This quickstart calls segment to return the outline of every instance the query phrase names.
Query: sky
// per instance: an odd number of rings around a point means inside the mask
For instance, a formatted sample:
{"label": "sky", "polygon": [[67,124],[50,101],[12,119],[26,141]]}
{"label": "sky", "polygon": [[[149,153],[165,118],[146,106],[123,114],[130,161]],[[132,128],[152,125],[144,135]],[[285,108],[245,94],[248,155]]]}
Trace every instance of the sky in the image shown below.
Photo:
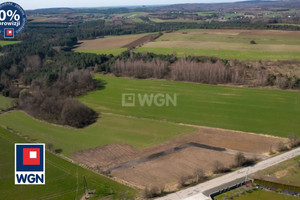
{"label": "sky", "polygon": [[124,1],[118,0],[100,0],[102,1],[96,0],[4,0],[0,0],[0,3],[11,1],[17,3],[22,7],[27,10],[33,9],[44,8],[67,7],[73,8],[78,7],[99,7],[122,6],[145,5],[164,5],[168,4],[189,3],[207,3],[228,2],[232,2],[237,0],[128,0]]}

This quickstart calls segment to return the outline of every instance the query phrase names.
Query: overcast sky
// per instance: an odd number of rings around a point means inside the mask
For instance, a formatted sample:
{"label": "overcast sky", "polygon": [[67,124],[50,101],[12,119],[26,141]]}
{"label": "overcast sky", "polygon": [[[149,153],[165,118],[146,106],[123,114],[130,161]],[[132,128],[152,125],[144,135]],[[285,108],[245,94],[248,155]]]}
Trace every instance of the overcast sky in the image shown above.
{"label": "overcast sky", "polygon": [[26,10],[31,9],[43,8],[66,7],[99,7],[118,6],[122,6],[129,5],[127,6],[136,5],[154,5],[167,4],[190,3],[204,3],[227,2],[232,2],[237,0],[127,0],[123,1],[119,0],[100,0],[102,1],[96,0],[4,0],[6,1],[0,0],[1,3],[5,2],[10,1],[17,3]]}

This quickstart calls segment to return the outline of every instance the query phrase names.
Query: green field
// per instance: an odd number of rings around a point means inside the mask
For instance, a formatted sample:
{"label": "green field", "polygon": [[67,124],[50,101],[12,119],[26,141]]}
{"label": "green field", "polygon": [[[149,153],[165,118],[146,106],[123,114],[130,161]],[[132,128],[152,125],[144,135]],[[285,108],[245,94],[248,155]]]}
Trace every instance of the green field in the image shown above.
{"label": "green field", "polygon": [[0,125],[9,127],[40,142],[50,143],[54,144],[54,148],[62,148],[65,155],[69,156],[73,152],[113,143],[125,143],[137,148],[143,148],[158,144],[184,134],[192,133],[194,130],[193,128],[171,124],[170,123],[153,121],[154,120],[128,118],[128,117],[110,114],[102,114],[100,119],[94,124],[84,129],[73,129],[65,127],[52,125],[47,123],[41,122],[32,118],[25,113],[16,111],[16,112],[9,113],[4,115],[0,115]]}
{"label": "green field", "polygon": [[225,18],[229,19],[227,18],[229,18],[241,16],[244,16],[244,14],[240,13],[226,13],[225,16]]}
{"label": "green field", "polygon": [[131,20],[134,20],[132,21],[139,23],[143,22],[144,21],[140,18],[135,18]]}
{"label": "green field", "polygon": [[122,16],[130,18],[134,17],[138,17],[143,16],[148,14],[144,12],[129,12],[131,13],[122,14]]}
{"label": "green field", "polygon": [[[94,190],[95,188],[97,194],[95,199],[120,199],[124,197],[132,198],[138,194],[136,190],[120,184],[100,175],[94,173],[88,170],[73,164],[58,157],[50,153],[46,152],[46,184],[43,186],[18,186],[14,185],[14,143],[22,143],[26,142],[24,139],[7,131],[0,127],[0,199],[10,200],[19,199],[53,199],[57,200],[64,199],[80,199],[84,192],[83,180],[83,176],[85,176],[90,189]],[[112,189],[113,195],[109,194]]]}
{"label": "green field", "polygon": [[232,199],[235,200],[299,200],[299,198],[297,197],[290,196],[268,191],[263,190],[259,190],[253,191],[250,193],[246,192],[245,194],[241,194],[239,197],[235,197],[234,195],[236,194],[238,190],[234,190],[218,196],[217,196],[213,199],[218,200],[223,200],[225,196],[228,199],[230,199],[229,197],[232,196],[234,197]]}
{"label": "green field", "polygon": [[277,165],[258,172],[255,175],[255,177],[264,180],[264,179],[283,184],[289,185],[300,186],[300,169],[299,165],[300,161],[300,156],[297,157],[281,163]]}
{"label": "green field", "polygon": [[[250,60],[300,60],[300,39],[291,33],[285,32],[285,37],[283,32],[267,31],[263,31],[261,36],[260,34],[254,31],[232,30],[223,32],[219,30],[181,30],[174,33],[165,33],[164,35],[153,42],[147,43],[135,51],[140,52],[146,51],[161,54],[171,54],[175,51],[180,58],[185,55],[204,56],[210,56],[219,57],[225,59]],[[249,44],[253,39],[257,44]]]}
{"label": "green field", "polygon": [[126,48],[116,48],[110,49],[112,48],[108,48],[106,49],[89,50],[76,50],[76,52],[87,53],[102,54],[110,55],[111,54],[115,56],[118,55],[127,50]]}
{"label": "green field", "polygon": [[[128,144],[140,149],[161,143],[182,135],[193,133],[196,129],[174,123],[182,123],[229,129],[287,137],[292,133],[300,134],[300,114],[300,93],[292,91],[241,88],[239,87],[219,86],[191,83],[178,82],[159,80],[144,80],[125,78],[118,78],[110,76],[96,75],[95,77],[107,82],[105,89],[91,92],[78,99],[97,111],[102,113],[98,122],[84,129],[74,129],[53,125],[36,120],[21,112],[17,111],[0,116],[0,125],[9,127],[40,142],[52,143],[57,148],[62,148],[65,155],[69,156],[72,152],[108,144],[120,142]],[[177,106],[162,107],[148,106],[122,107],[122,93],[149,94],[154,93],[172,94],[177,94]]]}
{"label": "green field", "polygon": [[13,106],[14,104],[13,99],[6,97],[5,97],[1,95],[0,96],[0,110],[4,110],[9,108]]}
{"label": "green field", "polygon": [[178,22],[189,23],[193,23],[197,22],[197,20],[189,19],[180,18],[174,19],[169,19],[167,20],[155,18],[150,18],[151,21],[158,23],[173,22]]}
{"label": "green field", "polygon": [[[78,99],[99,112],[117,113],[119,114],[161,120],[206,126],[268,134],[286,137],[292,133],[300,134],[300,93],[293,91],[242,88],[238,87],[219,86],[191,83],[178,82],[159,80],[144,80],[124,78],[117,78],[109,76],[96,75],[96,78],[104,79],[107,83],[105,90],[94,91]],[[140,93],[145,94],[155,93],[172,94],[177,93],[178,106],[161,107],[151,106],[122,107],[122,93]]]}
{"label": "green field", "polygon": [[210,12],[198,12],[196,13],[200,16],[210,16],[218,13],[215,12],[213,11]]}
{"label": "green field", "polygon": [[15,44],[20,43],[20,41],[0,41],[0,46],[12,45]]}

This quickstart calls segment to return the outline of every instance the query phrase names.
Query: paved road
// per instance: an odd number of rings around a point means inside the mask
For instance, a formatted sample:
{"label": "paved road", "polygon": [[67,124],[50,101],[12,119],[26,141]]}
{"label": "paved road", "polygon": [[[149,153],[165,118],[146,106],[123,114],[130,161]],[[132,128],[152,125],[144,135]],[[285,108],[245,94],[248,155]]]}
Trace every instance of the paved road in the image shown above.
{"label": "paved road", "polygon": [[211,180],[183,190],[168,195],[164,197],[159,198],[156,200],[209,200],[210,198],[204,195],[209,191],[213,191],[214,189],[219,190],[223,186],[227,187],[231,184],[236,183],[243,179],[246,179],[248,175],[252,174],[256,172],[267,168],[280,163],[284,161],[300,155],[300,147],[290,151],[274,157],[265,160],[260,162],[253,166],[245,168],[239,170],[225,175]]}

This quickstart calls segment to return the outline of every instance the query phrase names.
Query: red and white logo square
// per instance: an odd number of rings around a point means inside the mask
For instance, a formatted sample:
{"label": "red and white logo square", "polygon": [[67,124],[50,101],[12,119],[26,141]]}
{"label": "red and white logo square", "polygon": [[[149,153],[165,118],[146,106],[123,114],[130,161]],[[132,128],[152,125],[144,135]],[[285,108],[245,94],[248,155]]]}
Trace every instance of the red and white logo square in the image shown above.
{"label": "red and white logo square", "polygon": [[23,151],[23,165],[40,165],[40,149],[38,148],[24,148]]}
{"label": "red and white logo square", "polygon": [[6,29],[6,35],[9,36],[13,36],[13,29]]}

